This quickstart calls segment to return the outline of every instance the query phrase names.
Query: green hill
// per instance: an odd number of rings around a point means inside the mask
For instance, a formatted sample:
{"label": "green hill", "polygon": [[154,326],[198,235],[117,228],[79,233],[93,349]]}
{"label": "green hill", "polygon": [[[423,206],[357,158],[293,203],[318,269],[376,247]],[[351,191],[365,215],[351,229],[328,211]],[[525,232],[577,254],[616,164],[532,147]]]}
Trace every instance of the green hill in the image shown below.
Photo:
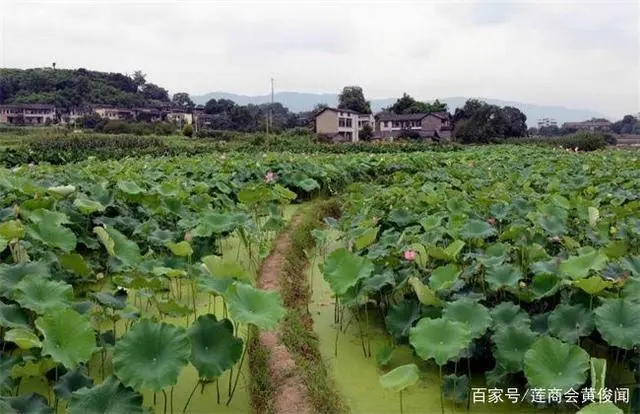
{"label": "green hill", "polygon": [[85,106],[91,104],[97,104],[126,107],[158,105],[169,102],[168,91],[152,83],[146,82],[144,74],[137,72],[132,76],[116,73],[110,73],[78,69],[74,70],[47,68],[21,69],[10,69],[0,69],[0,104],[35,103],[49,103],[64,108]]}

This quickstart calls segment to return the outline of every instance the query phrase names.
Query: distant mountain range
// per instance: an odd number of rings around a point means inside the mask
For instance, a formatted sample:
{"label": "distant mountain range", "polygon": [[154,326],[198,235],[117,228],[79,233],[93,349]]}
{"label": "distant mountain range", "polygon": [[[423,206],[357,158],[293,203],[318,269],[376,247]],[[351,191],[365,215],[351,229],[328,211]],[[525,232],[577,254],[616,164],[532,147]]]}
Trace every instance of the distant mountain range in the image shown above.
{"label": "distant mountain range", "polygon": [[[512,106],[521,110],[527,117],[527,124],[534,127],[539,118],[554,118],[560,125],[564,122],[574,122],[586,120],[593,118],[608,118],[602,114],[592,110],[568,108],[560,106],[549,106],[487,98],[477,98],[488,103],[503,106]],[[323,103],[332,106],[336,106],[338,101],[338,95],[325,93],[321,94],[296,92],[279,92],[274,95],[274,100],[280,103],[294,112],[299,112],[312,110],[316,104]],[[197,104],[204,104],[211,99],[230,99],[240,105],[269,103],[270,95],[249,96],[223,92],[213,92],[198,96],[192,96],[192,100]],[[455,108],[462,107],[468,98],[464,97],[451,97],[438,100],[447,104],[451,112],[455,111]],[[375,112],[391,105],[395,102],[397,98],[371,99],[372,108]]]}

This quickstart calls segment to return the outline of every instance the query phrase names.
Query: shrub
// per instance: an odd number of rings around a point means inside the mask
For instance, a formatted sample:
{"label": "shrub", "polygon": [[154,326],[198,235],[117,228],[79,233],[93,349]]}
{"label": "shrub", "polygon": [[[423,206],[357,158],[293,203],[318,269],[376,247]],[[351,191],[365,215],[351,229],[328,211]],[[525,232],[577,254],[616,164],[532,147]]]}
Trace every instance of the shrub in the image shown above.
{"label": "shrub", "polygon": [[154,133],[157,135],[171,135],[175,133],[176,131],[176,126],[173,124],[169,122],[159,122],[155,124],[154,129]]}
{"label": "shrub", "polygon": [[183,129],[183,136],[188,137],[190,137],[189,138],[193,136],[193,126],[190,124],[186,124]]}
{"label": "shrub", "polygon": [[[569,135],[561,136],[524,139],[522,138],[514,138],[507,140],[508,143],[515,144],[533,144],[557,146],[561,146],[564,148],[574,149],[576,148],[580,151],[592,151],[605,148],[607,144],[607,138],[603,133],[581,132],[577,132]],[[611,138],[616,139],[612,136],[609,140],[611,141]]]}

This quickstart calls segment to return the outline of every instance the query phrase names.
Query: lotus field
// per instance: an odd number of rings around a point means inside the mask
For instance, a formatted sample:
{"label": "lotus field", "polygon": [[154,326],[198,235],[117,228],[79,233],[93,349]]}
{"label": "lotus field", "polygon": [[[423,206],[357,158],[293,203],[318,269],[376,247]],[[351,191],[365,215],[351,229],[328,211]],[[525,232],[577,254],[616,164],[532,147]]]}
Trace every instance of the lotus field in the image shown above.
{"label": "lotus field", "polygon": [[[336,341],[347,323],[359,326],[363,364],[375,360],[380,367],[380,386],[398,392],[398,412],[403,412],[402,392],[421,387],[436,387],[442,409],[453,402],[474,411],[470,396],[472,381],[488,387],[577,391],[592,387],[596,394],[619,387],[639,387],[640,369],[640,154],[633,151],[606,151],[583,154],[541,148],[499,146],[450,152],[327,155],[226,153],[190,157],[128,158],[117,161],[90,160],[61,166],[39,165],[0,170],[0,412],[134,413],[139,412],[248,412],[249,404],[233,406],[238,390],[247,388],[247,349],[257,332],[274,329],[287,313],[280,294],[255,288],[256,275],[296,205],[320,197],[336,197],[343,207],[340,219],[326,218],[326,228],[313,231],[324,279],[332,290]],[[389,346],[372,350],[370,327],[383,326]],[[400,367],[389,363],[400,348],[411,348],[414,361]],[[440,384],[418,384],[423,371],[436,368]],[[640,410],[640,393],[632,393],[629,404],[617,403],[620,408]],[[574,413],[588,404],[544,403]],[[207,406],[191,407],[193,398],[207,398]],[[597,409],[617,409],[611,404],[596,402]],[[334,235],[333,250],[328,249],[328,234]],[[196,372],[184,386],[184,373]],[[522,402],[515,412],[532,403]]]}

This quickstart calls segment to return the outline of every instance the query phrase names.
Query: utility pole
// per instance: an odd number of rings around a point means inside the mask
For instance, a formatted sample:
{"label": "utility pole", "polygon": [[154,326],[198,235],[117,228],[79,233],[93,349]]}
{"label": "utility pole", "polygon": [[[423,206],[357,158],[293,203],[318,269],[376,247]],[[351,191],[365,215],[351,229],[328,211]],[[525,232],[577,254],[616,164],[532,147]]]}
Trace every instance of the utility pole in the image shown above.
{"label": "utility pole", "polygon": [[271,102],[269,106],[269,121],[271,129],[272,131],[273,129],[273,115],[272,110],[273,112],[274,96],[274,80],[275,79],[271,78]]}

